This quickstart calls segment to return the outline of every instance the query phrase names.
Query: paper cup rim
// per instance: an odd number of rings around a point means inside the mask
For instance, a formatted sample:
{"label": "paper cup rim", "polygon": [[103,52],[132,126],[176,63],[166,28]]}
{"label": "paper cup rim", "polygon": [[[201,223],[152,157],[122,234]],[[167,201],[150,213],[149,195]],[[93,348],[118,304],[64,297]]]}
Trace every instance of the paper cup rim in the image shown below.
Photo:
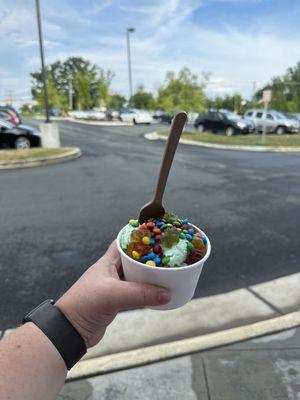
{"label": "paper cup rim", "polygon": [[165,273],[170,273],[176,271],[180,271],[194,268],[200,264],[204,264],[205,261],[209,258],[211,251],[211,245],[210,241],[208,237],[201,229],[194,225],[190,223],[189,225],[193,226],[195,228],[201,233],[204,235],[207,240],[207,251],[205,255],[202,259],[195,263],[190,265],[179,267],[169,267],[171,268],[153,266],[149,265],[146,265],[128,256],[121,247],[120,242],[120,238],[123,231],[127,225],[124,226],[119,232],[117,238],[117,247],[119,251],[120,255],[124,256],[126,259],[134,264],[142,267],[148,270],[163,271],[167,272]]}

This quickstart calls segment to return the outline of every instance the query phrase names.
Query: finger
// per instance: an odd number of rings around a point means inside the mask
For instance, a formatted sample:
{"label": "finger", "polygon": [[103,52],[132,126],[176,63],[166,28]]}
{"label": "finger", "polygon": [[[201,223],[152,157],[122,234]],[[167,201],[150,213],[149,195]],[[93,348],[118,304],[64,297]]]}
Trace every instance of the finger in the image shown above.
{"label": "finger", "polygon": [[116,305],[118,309],[122,309],[142,307],[160,305],[165,304],[169,302],[171,298],[171,294],[169,290],[165,288],[153,285],[140,283],[119,281],[116,287],[116,299],[117,303]]}

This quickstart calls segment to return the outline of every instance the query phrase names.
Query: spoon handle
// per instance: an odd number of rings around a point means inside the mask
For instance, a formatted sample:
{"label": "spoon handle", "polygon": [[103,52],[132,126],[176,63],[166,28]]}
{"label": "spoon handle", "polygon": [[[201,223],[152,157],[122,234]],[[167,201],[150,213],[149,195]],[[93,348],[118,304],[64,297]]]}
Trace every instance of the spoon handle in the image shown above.
{"label": "spoon handle", "polygon": [[165,149],[164,155],[162,161],[155,194],[153,202],[161,204],[163,196],[169,173],[176,150],[182,132],[187,119],[187,115],[185,112],[181,112],[176,114],[173,120]]}

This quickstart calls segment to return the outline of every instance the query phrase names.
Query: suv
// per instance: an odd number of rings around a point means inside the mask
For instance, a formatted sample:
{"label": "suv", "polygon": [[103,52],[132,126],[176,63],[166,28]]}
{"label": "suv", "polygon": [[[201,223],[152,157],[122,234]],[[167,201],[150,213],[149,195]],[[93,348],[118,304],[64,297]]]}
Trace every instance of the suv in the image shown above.
{"label": "suv", "polygon": [[199,114],[199,115],[194,124],[195,129],[201,132],[208,130],[215,132],[222,131],[228,136],[232,136],[235,134],[246,134],[254,132],[254,124],[250,121],[248,121],[237,115],[232,112],[225,110],[219,111],[215,110],[211,110],[204,114]]}
{"label": "suv", "polygon": [[283,134],[286,133],[293,133],[298,132],[300,127],[300,123],[294,120],[288,118],[281,113],[274,110],[267,110],[267,115],[263,109],[253,109],[245,112],[244,116],[255,124],[256,132],[262,132],[263,128],[264,122],[266,122],[266,132],[269,133]]}

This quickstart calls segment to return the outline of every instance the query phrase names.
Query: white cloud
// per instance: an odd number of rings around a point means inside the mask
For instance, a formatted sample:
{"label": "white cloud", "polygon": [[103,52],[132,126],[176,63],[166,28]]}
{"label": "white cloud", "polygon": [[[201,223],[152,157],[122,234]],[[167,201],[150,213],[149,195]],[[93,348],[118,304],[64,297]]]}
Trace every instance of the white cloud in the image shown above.
{"label": "white cloud", "polygon": [[[113,84],[113,90],[128,94],[128,86],[125,29],[132,24],[137,30],[131,36],[132,61],[134,86],[142,82],[147,89],[155,91],[164,78],[168,70],[177,71],[185,65],[198,74],[205,70],[212,73],[208,89],[209,94],[240,92],[249,97],[252,93],[253,80],[264,84],[274,75],[284,73],[287,68],[294,65],[298,60],[299,34],[291,38],[279,33],[278,26],[273,24],[272,17],[267,21],[258,19],[254,24],[243,27],[233,26],[219,26],[204,27],[193,18],[196,11],[201,12],[201,4],[208,1],[213,2],[225,0],[174,0],[139,2],[124,0],[121,4],[116,0],[109,0],[101,3],[94,1],[87,6],[81,4],[79,9],[75,9],[65,0],[53,0],[49,2],[42,2],[46,58],[48,63],[74,55],[86,57],[103,68],[115,70],[116,74]],[[29,72],[39,68],[35,14],[32,3],[27,0],[16,0],[18,5],[16,13],[14,4],[7,8],[2,6],[0,30],[0,36],[8,38],[1,45],[1,54],[8,54],[13,59],[15,51],[22,60],[22,65],[14,65],[7,74],[8,80],[1,80],[0,98],[10,89],[28,94],[30,83]],[[103,27],[109,18],[111,29]],[[243,2],[243,0],[226,0]],[[244,0],[250,2],[260,0]]]}

